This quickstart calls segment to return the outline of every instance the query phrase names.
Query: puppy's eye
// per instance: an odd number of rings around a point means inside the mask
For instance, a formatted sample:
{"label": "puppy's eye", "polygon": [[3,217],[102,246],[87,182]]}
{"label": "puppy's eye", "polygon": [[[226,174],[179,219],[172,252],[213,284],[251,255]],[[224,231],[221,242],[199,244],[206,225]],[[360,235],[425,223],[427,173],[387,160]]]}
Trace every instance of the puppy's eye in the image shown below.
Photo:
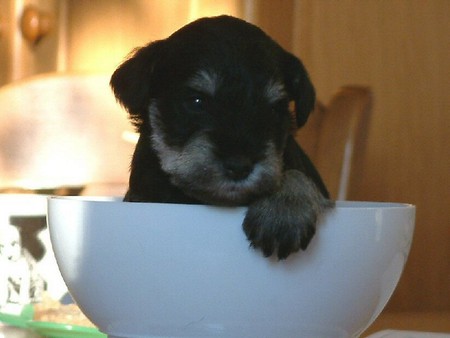
{"label": "puppy's eye", "polygon": [[198,109],[203,109],[204,107],[204,99],[200,97],[195,97],[191,99],[191,104],[193,108]]}
{"label": "puppy's eye", "polygon": [[184,101],[184,106],[189,110],[193,112],[198,112],[198,113],[206,111],[207,99],[201,96],[193,96],[188,98]]}

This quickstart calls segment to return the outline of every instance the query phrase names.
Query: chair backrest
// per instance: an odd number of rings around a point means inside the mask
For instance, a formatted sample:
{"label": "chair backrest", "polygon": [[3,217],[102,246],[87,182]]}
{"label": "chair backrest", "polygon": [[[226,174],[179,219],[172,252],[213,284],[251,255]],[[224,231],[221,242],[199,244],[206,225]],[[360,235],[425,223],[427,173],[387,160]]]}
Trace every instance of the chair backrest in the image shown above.
{"label": "chair backrest", "polygon": [[85,74],[62,74],[54,73],[34,77],[7,85],[0,88],[0,188],[14,188],[18,187],[29,188],[51,188],[61,186],[71,186],[86,185],[92,183],[108,183],[127,182],[130,158],[135,145],[122,139],[124,132],[133,130],[126,113],[116,102],[109,85],[109,75]]}
{"label": "chair backrest", "polygon": [[327,105],[318,103],[306,126],[297,133],[296,138],[318,169],[333,199],[345,200],[351,183],[357,176],[355,170],[363,157],[372,106],[372,93],[368,87],[358,86],[345,86],[340,89],[331,99]]}

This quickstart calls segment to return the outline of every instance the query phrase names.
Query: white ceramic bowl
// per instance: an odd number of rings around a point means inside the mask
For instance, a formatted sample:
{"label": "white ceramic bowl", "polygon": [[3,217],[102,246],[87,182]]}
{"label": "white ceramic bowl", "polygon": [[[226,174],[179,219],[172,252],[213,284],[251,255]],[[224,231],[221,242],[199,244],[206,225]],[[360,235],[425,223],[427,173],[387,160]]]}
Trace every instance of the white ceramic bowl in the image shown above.
{"label": "white ceramic bowl", "polygon": [[336,208],[322,219],[316,235],[307,250],[291,256],[286,261],[264,258],[260,252],[250,248],[241,226],[246,209],[188,205],[137,203],[127,203],[117,200],[57,197],[48,199],[48,220],[52,242],[60,270],[72,295],[85,314],[104,332],[113,337],[252,337],[256,338],[321,337],[356,337],[369,326],[381,311],[390,297],[399,279],[408,255],[413,235],[415,212],[414,206],[404,204],[359,202],[338,202]]}

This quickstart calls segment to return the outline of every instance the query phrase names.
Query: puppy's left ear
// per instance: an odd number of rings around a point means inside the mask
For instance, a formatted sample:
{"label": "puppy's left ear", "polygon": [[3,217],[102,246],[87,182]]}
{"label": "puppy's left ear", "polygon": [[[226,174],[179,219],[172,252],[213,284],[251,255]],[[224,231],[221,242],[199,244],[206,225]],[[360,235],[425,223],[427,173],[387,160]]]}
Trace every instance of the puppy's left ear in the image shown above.
{"label": "puppy's left ear", "polygon": [[283,68],[286,87],[289,97],[289,99],[295,103],[295,111],[297,126],[299,128],[303,126],[306,122],[315,105],[315,90],[309,78],[307,71],[299,59],[290,53],[285,52],[283,59]]}
{"label": "puppy's left ear", "polygon": [[149,103],[155,89],[155,84],[156,80],[155,71],[158,67],[159,62],[163,57],[164,40],[160,40],[151,43],[146,46],[136,50],[116,69],[111,78],[110,85],[117,100],[126,108],[133,123],[139,129],[147,125],[147,119]]}

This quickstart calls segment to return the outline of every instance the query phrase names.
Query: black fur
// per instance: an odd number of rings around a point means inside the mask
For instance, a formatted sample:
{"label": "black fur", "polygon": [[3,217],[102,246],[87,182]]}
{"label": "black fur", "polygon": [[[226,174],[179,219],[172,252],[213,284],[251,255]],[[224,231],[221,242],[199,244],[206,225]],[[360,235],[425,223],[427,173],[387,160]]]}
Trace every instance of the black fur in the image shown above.
{"label": "black fur", "polygon": [[[261,249],[267,257],[276,252],[279,258],[285,258],[291,253],[305,248],[314,234],[317,217],[333,204],[328,198],[328,193],[317,171],[291,135],[294,114],[297,128],[303,126],[315,104],[315,91],[301,62],[293,55],[285,51],[260,29],[244,21],[228,16],[199,19],[182,28],[164,40],[157,41],[135,51],[114,73],[111,79],[111,85],[117,99],[127,110],[140,135],[132,161],[129,188],[124,200],[129,201],[184,203],[200,203],[224,205],[249,205],[243,227],[252,245]],[[289,102],[294,102],[294,112],[289,111]]]}

